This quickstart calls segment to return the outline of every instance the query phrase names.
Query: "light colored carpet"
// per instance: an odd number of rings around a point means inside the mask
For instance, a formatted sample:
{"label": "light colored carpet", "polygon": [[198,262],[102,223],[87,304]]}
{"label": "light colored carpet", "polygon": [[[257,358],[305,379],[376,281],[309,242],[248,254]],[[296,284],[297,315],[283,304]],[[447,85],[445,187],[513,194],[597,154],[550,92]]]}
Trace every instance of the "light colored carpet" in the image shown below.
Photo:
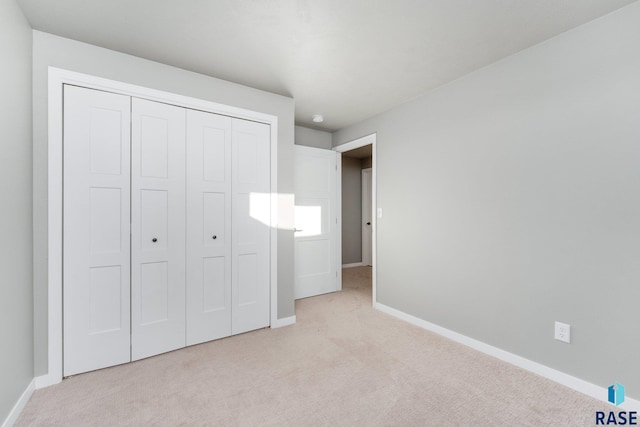
{"label": "light colored carpet", "polygon": [[403,322],[371,308],[371,269],[364,267],[344,270],[344,291],[301,300],[296,303],[297,325],[278,329],[265,329],[180,350],[133,363],[69,378],[59,385],[36,391],[16,425],[69,426],[165,426],[188,425],[263,426],[586,426],[595,424],[595,410],[609,411],[612,407],[540,377]]}

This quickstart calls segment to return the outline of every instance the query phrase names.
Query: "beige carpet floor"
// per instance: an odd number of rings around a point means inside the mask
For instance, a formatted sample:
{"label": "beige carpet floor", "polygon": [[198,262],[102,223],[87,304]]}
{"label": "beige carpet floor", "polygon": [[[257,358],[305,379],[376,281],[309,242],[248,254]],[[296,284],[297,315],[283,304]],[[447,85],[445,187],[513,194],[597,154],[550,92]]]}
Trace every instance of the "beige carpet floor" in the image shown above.
{"label": "beige carpet floor", "polygon": [[18,421],[17,426],[176,426],[181,425],[248,426],[587,426],[595,424],[595,410],[609,411],[612,407],[540,377],[403,322],[371,308],[371,269],[364,267],[344,270],[344,291],[296,301],[297,325],[278,329],[265,329],[180,350],[121,366],[75,376],[58,385],[36,391]]}

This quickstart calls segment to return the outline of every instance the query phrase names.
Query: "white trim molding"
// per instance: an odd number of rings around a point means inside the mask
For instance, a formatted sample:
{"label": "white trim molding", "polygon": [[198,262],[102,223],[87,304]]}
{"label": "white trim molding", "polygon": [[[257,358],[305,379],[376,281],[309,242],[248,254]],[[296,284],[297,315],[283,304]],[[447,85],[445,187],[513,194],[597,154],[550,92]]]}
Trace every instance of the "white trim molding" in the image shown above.
{"label": "white trim molding", "polygon": [[[333,150],[340,154],[351,150],[369,145],[372,145],[372,201],[372,294],[372,298],[374,307],[377,301],[377,221],[378,223],[377,212],[378,208],[377,201],[377,134],[374,133],[334,147]],[[340,220],[338,226],[338,233],[339,243],[337,248],[341,248],[342,237],[341,202],[342,171],[341,164],[341,154],[338,158],[338,179],[339,203],[338,202]],[[341,277],[339,277],[340,288],[341,290]],[[340,257],[341,253],[339,249]]]}
{"label": "white trim molding", "polygon": [[10,427],[14,425],[18,419],[32,395],[35,389],[35,379],[29,383],[27,387],[9,413],[7,417],[2,424],[2,427]]}
{"label": "white trim molding", "polygon": [[[335,257],[336,266],[342,266],[342,157],[340,153],[336,153],[336,181],[335,179],[336,187],[336,226],[335,234],[336,242],[336,259]],[[337,291],[342,291],[343,289],[342,273],[337,271]]]}
{"label": "white trim molding", "polygon": [[365,265],[362,262],[359,262],[355,263],[343,264],[342,267],[343,269],[348,268],[361,267]]}
{"label": "white trim molding", "polygon": [[277,172],[278,120],[276,116],[176,94],[74,72],[49,66],[48,71],[48,357],[48,373],[35,379],[35,387],[40,388],[60,383],[63,377],[62,270],[62,211],[63,203],[62,199],[63,119],[63,85],[68,84],[166,103],[182,107],[254,121],[270,125],[271,198],[270,271],[270,325],[279,324],[282,320],[277,318],[278,306],[277,281],[277,249],[278,215]]}
{"label": "white trim molding", "polygon": [[296,323],[296,316],[294,315],[289,317],[278,319],[277,318],[275,322],[272,321],[271,326],[272,329],[277,328],[279,328],[292,325]]}
{"label": "white trim molding", "polygon": [[52,373],[48,373],[43,375],[42,375],[35,378],[35,389],[37,390],[39,389],[48,387],[52,385],[58,384],[60,381],[56,376],[51,374]]}
{"label": "white trim molding", "polygon": [[367,135],[343,144],[333,147],[334,151],[341,153],[362,147],[368,145],[374,146],[376,142],[376,133],[372,133],[374,134]]}
{"label": "white trim molding", "polygon": [[[498,348],[429,322],[380,303],[375,303],[374,308],[384,313],[388,314],[406,322],[435,333],[456,342],[493,357],[541,376],[598,400],[607,402],[607,389],[533,361]],[[640,401],[626,397],[625,402],[618,407],[619,409],[640,411]]]}

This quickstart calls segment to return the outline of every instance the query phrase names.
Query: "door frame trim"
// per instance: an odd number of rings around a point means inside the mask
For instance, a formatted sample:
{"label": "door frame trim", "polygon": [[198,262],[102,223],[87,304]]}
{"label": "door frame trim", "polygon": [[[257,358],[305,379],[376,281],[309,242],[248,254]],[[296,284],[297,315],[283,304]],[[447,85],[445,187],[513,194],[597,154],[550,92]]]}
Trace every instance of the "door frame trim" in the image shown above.
{"label": "door frame trim", "polygon": [[276,116],[172,93],[52,67],[48,67],[48,241],[48,267],[47,302],[48,309],[47,342],[47,373],[36,378],[36,389],[62,382],[63,375],[62,271],[62,244],[63,240],[62,221],[63,127],[63,85],[68,84],[125,95],[202,111],[263,123],[270,125],[271,226],[270,241],[270,325],[279,325],[277,317],[278,310],[277,301],[277,242],[278,220],[277,167],[277,145],[278,117]]}
{"label": "door frame trim", "polygon": [[[376,146],[377,138],[377,134],[373,133],[334,147],[333,150],[340,154],[338,157],[337,183],[340,201],[338,204],[338,217],[341,218],[342,214],[341,190],[342,186],[342,170],[341,166],[342,160],[342,153],[348,151],[370,145],[372,146],[372,242],[372,304],[374,307],[377,303],[377,201],[377,150]],[[340,220],[338,226],[338,247],[340,252],[342,245],[342,221]],[[342,273],[339,276],[339,286],[342,290]]]}

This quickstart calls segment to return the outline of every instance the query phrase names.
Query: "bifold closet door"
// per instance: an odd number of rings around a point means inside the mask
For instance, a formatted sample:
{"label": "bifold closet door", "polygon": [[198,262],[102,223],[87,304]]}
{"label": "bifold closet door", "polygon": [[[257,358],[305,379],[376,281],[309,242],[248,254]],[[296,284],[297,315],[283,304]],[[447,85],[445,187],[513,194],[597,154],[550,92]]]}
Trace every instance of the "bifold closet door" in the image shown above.
{"label": "bifold closet door", "polygon": [[64,99],[63,246],[63,280],[64,376],[112,366],[130,361],[130,249],[129,243],[130,159],[130,97],[72,86],[64,85]]}
{"label": "bifold closet door", "polygon": [[132,98],[131,147],[131,225],[132,229],[131,242],[131,347],[132,359],[136,360],[180,348],[185,346],[185,154],[186,110],[175,106]]}
{"label": "bifold closet door", "polygon": [[187,109],[187,287],[186,297],[187,317],[186,340],[188,345],[197,344],[231,335],[231,132],[232,118]]}
{"label": "bifold closet door", "polygon": [[270,224],[271,220],[270,203],[270,125],[238,119],[232,119],[232,248],[232,334],[237,334],[269,326],[270,303]]}

